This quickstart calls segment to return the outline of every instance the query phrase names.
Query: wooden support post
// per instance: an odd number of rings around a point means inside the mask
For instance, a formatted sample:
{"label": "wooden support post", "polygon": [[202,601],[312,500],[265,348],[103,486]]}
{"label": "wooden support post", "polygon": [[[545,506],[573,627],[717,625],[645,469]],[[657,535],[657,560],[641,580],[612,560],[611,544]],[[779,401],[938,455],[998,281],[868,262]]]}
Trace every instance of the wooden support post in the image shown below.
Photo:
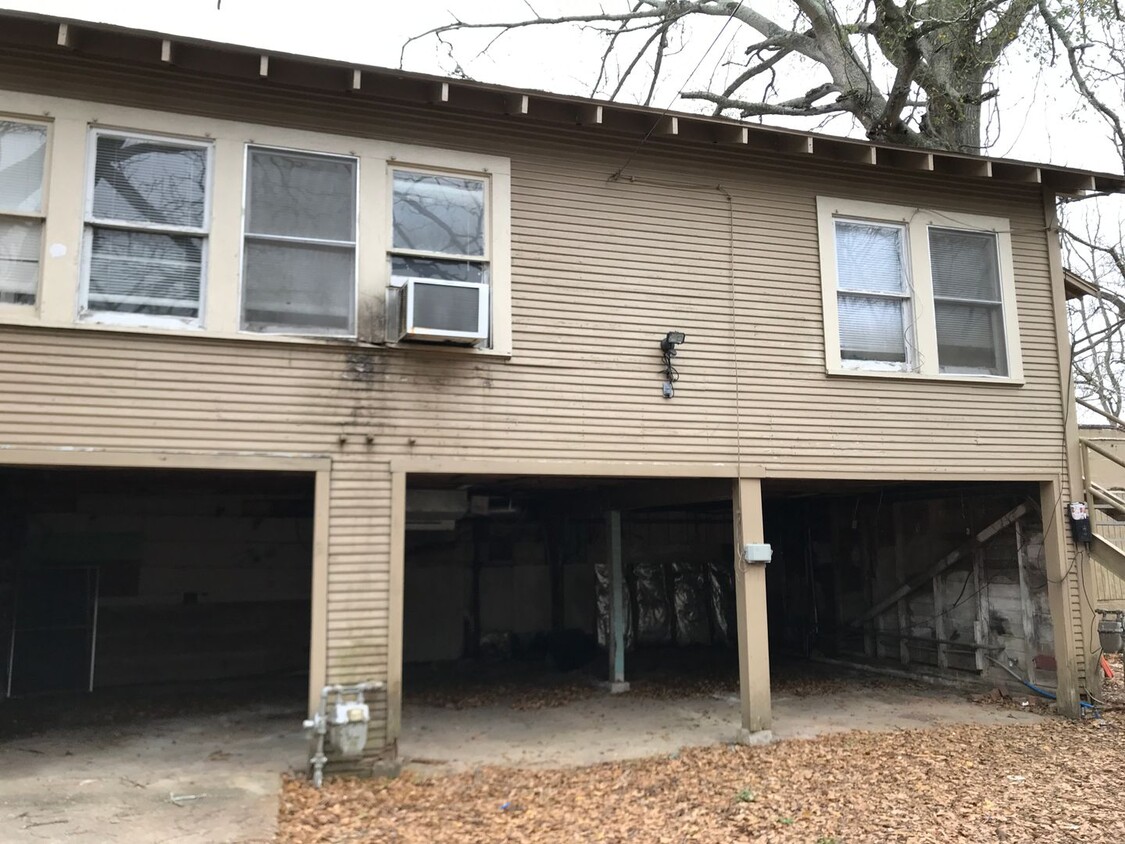
{"label": "wooden support post", "polygon": [[741,729],[739,737],[743,743],[758,743],[772,739],[770,729],[772,721],[771,708],[766,587],[766,565],[745,563],[742,557],[742,547],[748,543],[764,543],[761,480],[740,478],[734,481],[733,495],[735,536],[735,583],[738,637],[741,710]]}
{"label": "wooden support post", "polygon": [[[1095,608],[1086,598],[1094,588],[1094,563],[1091,553],[1078,554],[1075,544],[1068,544],[1064,526],[1065,500],[1063,510],[1051,516],[1054,502],[1062,498],[1052,498],[1052,507],[1042,507],[1044,524],[1057,525],[1059,561],[1062,567],[1057,574],[1051,568],[1052,555],[1056,549],[1048,542],[1047,558],[1049,578],[1066,577],[1071,601],[1071,615],[1065,619],[1055,615],[1055,603],[1051,604],[1056,642],[1060,639],[1060,634],[1071,639],[1071,653],[1074,660],[1073,673],[1066,677],[1074,686],[1076,696],[1081,678],[1093,686],[1098,675],[1098,643],[1089,639],[1094,628]],[[1065,473],[1058,479],[1057,494],[1067,487],[1073,500],[1081,495],[1084,483],[1080,466],[1080,441],[1075,403],[1075,382],[1071,361],[1065,283],[1057,216],[1056,197],[1049,187],[1042,190],[1052,296],[1055,314],[1056,344],[1066,444]],[[1080,709],[1076,704],[1072,711],[1077,718]],[[1058,678],[1061,687],[1065,678],[1061,673]],[[1060,712],[1063,697],[1060,693]]]}
{"label": "wooden support post", "polygon": [[976,619],[974,625],[974,642],[978,647],[974,653],[974,664],[977,672],[983,672],[987,666],[983,646],[988,644],[989,620],[989,611],[987,589],[987,581],[984,575],[984,564],[985,558],[983,546],[974,552],[973,559],[973,585],[976,595]]}
{"label": "wooden support post", "polygon": [[[894,522],[894,567],[896,581],[902,583],[905,579],[905,539],[902,528],[903,524],[900,504],[896,502],[892,509],[892,515]],[[907,598],[900,598],[897,602],[897,609],[899,632],[901,637],[910,636],[909,610]],[[905,666],[909,665],[911,659],[909,642],[907,638],[900,638],[899,653],[901,663]]]}
{"label": "wooden support post", "polygon": [[944,595],[945,579],[943,574],[938,574],[933,579],[934,623],[935,638],[937,642],[937,658],[938,668],[948,669],[948,648],[943,642],[947,640],[945,622],[945,604]]}
{"label": "wooden support post", "polygon": [[[877,571],[877,525],[860,520],[858,535],[860,539],[861,564],[864,569],[864,600],[869,605],[875,601],[874,584]],[[883,615],[879,614],[864,627],[864,654],[870,659],[880,656],[878,649],[878,638],[876,634],[882,630]]]}
{"label": "wooden support post", "polygon": [[1023,526],[1021,521],[1016,521],[1015,526],[1016,556],[1017,557],[1019,590],[1021,605],[1022,628],[1025,645],[1025,662],[1024,666],[1029,682],[1036,683],[1035,670],[1035,659],[1038,642],[1038,638],[1035,633],[1034,616],[1034,608],[1029,587],[1027,566],[1028,562]]}
{"label": "wooden support post", "polygon": [[318,710],[322,688],[328,683],[327,665],[329,515],[331,488],[330,471],[322,470],[315,473],[314,493],[312,570],[308,707],[310,717]]}
{"label": "wooden support post", "polygon": [[1062,479],[1040,483],[1040,509],[1044,526],[1044,549],[1048,587],[1048,597],[1054,633],[1057,679],[1057,705],[1059,714],[1076,719],[1081,717],[1080,692],[1078,685],[1078,659],[1074,623],[1082,602],[1072,570],[1065,533],[1065,523],[1067,502],[1062,499]]}
{"label": "wooden support post", "polygon": [[621,511],[612,509],[607,516],[607,548],[609,559],[610,617],[608,642],[609,664],[608,685],[611,693],[618,693],[628,691],[629,687],[624,674],[625,638],[625,619],[624,580],[621,534]]}
{"label": "wooden support post", "polygon": [[404,472],[394,472],[391,476],[390,535],[390,578],[388,624],[389,633],[387,679],[387,745],[397,746],[397,741],[401,734],[404,614],[406,507],[407,477]]}
{"label": "wooden support post", "polygon": [[568,544],[566,540],[569,524],[566,518],[552,514],[545,516],[544,528],[545,554],[548,563],[550,576],[551,616],[551,631],[560,632],[565,629],[565,567]]}
{"label": "wooden support post", "polygon": [[473,659],[480,658],[482,639],[482,602],[481,579],[483,569],[489,560],[491,549],[490,523],[487,516],[479,516],[471,521],[472,529],[472,548],[470,598],[470,618],[463,647],[466,656]]}

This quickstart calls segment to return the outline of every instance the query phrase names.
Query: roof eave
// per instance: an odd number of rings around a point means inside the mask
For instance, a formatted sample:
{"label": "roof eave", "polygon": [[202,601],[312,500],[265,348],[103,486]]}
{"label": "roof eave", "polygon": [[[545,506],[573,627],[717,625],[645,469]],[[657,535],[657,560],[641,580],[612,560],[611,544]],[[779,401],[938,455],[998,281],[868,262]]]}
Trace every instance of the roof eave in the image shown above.
{"label": "roof eave", "polygon": [[658,110],[652,108],[292,54],[32,13],[0,12],[0,43],[32,49],[37,48],[178,68],[188,72],[219,72],[300,89],[316,88],[351,92],[359,97],[372,91],[383,97],[472,112],[506,115],[518,119],[614,130],[786,156],[803,156],[888,169],[992,180],[997,182],[1040,186],[1059,195],[1125,192],[1125,176],[1029,162],[894,145],[746,123],[732,119]]}

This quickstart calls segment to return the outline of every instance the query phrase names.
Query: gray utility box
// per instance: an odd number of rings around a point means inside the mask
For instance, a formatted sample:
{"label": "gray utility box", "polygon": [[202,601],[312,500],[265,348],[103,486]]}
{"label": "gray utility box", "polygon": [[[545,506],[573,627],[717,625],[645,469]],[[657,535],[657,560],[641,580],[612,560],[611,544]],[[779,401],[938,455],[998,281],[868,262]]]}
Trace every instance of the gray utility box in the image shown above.
{"label": "gray utility box", "polygon": [[1125,646],[1125,611],[1109,610],[1098,610],[1098,614],[1102,616],[1098,626],[1101,648],[1104,653],[1116,654],[1121,652]]}

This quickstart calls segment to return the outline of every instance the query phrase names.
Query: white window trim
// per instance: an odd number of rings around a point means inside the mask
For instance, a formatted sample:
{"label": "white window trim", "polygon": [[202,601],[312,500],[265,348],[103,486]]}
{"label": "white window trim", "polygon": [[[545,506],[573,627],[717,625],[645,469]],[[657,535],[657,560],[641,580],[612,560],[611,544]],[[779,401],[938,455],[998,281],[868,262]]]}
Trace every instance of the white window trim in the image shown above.
{"label": "white window trim", "polygon": [[[363,182],[363,162],[357,155],[311,149],[251,143],[244,144],[238,275],[238,331],[246,336],[285,337],[317,337],[340,340],[354,340],[358,335],[360,303],[361,201],[360,193]],[[244,315],[245,273],[245,247],[247,235],[265,240],[319,244],[351,245],[353,252],[352,306],[350,331],[334,331],[318,328],[301,331],[288,326],[277,330],[257,330],[246,327]],[[354,239],[350,242],[248,233],[250,158],[252,150],[261,150],[283,154],[289,153],[350,160],[355,163],[355,194]]]}
{"label": "white window trim", "polygon": [[[475,351],[486,353],[510,354],[511,335],[510,330],[510,296],[506,283],[503,293],[503,302],[494,288],[494,278],[492,257],[494,250],[493,242],[494,220],[493,177],[489,172],[461,170],[396,160],[389,163],[387,169],[387,193],[385,206],[386,220],[386,250],[384,261],[389,275],[393,256],[427,258],[482,263],[487,269],[487,295],[489,330],[487,339],[475,346],[461,347],[460,351]],[[482,256],[465,255],[396,248],[393,243],[394,174],[399,171],[438,176],[449,176],[483,181],[485,191],[484,248]],[[398,284],[390,277],[385,298],[385,313],[390,315],[394,312],[390,298],[390,290]],[[418,348],[418,343],[392,341],[387,344],[396,348]],[[504,326],[500,325],[495,312],[498,302],[505,310]],[[454,346],[445,348],[458,349]]]}
{"label": "white window trim", "polygon": [[[213,193],[214,189],[214,144],[206,138],[154,133],[150,131],[95,125],[89,129],[86,156],[86,174],[83,193],[84,202],[80,276],[77,294],[77,312],[79,321],[107,325],[154,327],[173,329],[199,329],[205,324]],[[93,211],[97,139],[103,136],[172,143],[204,149],[206,157],[206,176],[202,227],[164,226],[143,222],[132,223],[95,217]],[[125,231],[138,231],[198,237],[202,239],[199,302],[197,317],[185,317],[92,310],[87,306],[91,266],[93,228],[95,227]]]}
{"label": "white window trim", "polygon": [[18,317],[25,317],[29,314],[37,314],[42,298],[47,238],[48,205],[53,143],[53,121],[45,118],[0,112],[0,120],[43,127],[46,131],[45,149],[41,185],[41,200],[39,212],[4,211],[0,209],[0,219],[38,221],[40,225],[40,250],[34,303],[0,303],[0,318],[9,314]]}
{"label": "white window trim", "polygon": [[[1024,383],[1009,219],[1003,218],[822,196],[817,198],[818,232],[820,259],[826,371],[831,375],[841,375],[1014,384]],[[877,223],[901,224],[906,226],[912,325],[907,331],[915,354],[909,370],[891,369],[875,364],[842,360],[840,351],[835,223],[837,219],[865,220]],[[929,243],[930,227],[985,232],[995,235],[998,249],[1002,302],[1001,306],[1008,373],[1004,376],[980,374],[943,373],[939,371],[937,334]]]}

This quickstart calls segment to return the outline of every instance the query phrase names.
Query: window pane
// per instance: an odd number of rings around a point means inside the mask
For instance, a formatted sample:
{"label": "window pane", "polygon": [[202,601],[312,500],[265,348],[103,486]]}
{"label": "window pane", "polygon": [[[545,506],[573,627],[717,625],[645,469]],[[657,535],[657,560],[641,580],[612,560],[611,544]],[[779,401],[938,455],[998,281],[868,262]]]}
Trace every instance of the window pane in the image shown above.
{"label": "window pane", "polygon": [[839,327],[842,359],[900,363],[905,363],[906,359],[904,320],[904,303],[899,300],[841,294],[838,298]]}
{"label": "window pane", "polygon": [[835,227],[839,290],[845,290],[892,293],[907,293],[904,247],[904,231],[901,227],[872,225],[854,222],[837,221]]}
{"label": "window pane", "polygon": [[258,241],[248,238],[245,247],[243,328],[266,332],[328,333],[352,334],[355,281],[354,248]]}
{"label": "window pane", "polygon": [[87,306],[90,310],[190,317],[198,317],[202,263],[203,238],[99,229],[95,227],[92,231],[91,261]]}
{"label": "window pane", "polygon": [[167,141],[99,135],[97,141],[93,198],[93,216],[98,219],[161,225],[203,228],[206,184],[206,149]]}
{"label": "window pane", "polygon": [[1006,356],[1004,346],[1002,313],[999,305],[970,305],[957,303],[937,302],[935,306],[940,371],[949,373],[1007,375]]}
{"label": "window pane", "polygon": [[41,223],[34,221],[10,221],[0,221],[0,303],[34,304],[38,285],[39,262],[41,251]]}
{"label": "window pane", "polygon": [[480,262],[440,260],[401,256],[391,256],[392,276],[403,277],[423,278],[480,283],[489,283],[488,264]]}
{"label": "window pane", "polygon": [[485,183],[481,180],[395,171],[393,207],[393,248],[462,255],[484,255],[484,223]]}
{"label": "window pane", "polygon": [[0,211],[16,211],[36,214],[42,210],[42,186],[47,137],[46,127],[9,121],[0,121]]}
{"label": "window pane", "polygon": [[261,150],[251,150],[249,164],[249,201],[247,232],[328,240],[355,241],[356,193],[356,161],[347,158]]}
{"label": "window pane", "polygon": [[996,239],[994,234],[977,232],[930,229],[929,238],[935,296],[997,302],[1001,300]]}

